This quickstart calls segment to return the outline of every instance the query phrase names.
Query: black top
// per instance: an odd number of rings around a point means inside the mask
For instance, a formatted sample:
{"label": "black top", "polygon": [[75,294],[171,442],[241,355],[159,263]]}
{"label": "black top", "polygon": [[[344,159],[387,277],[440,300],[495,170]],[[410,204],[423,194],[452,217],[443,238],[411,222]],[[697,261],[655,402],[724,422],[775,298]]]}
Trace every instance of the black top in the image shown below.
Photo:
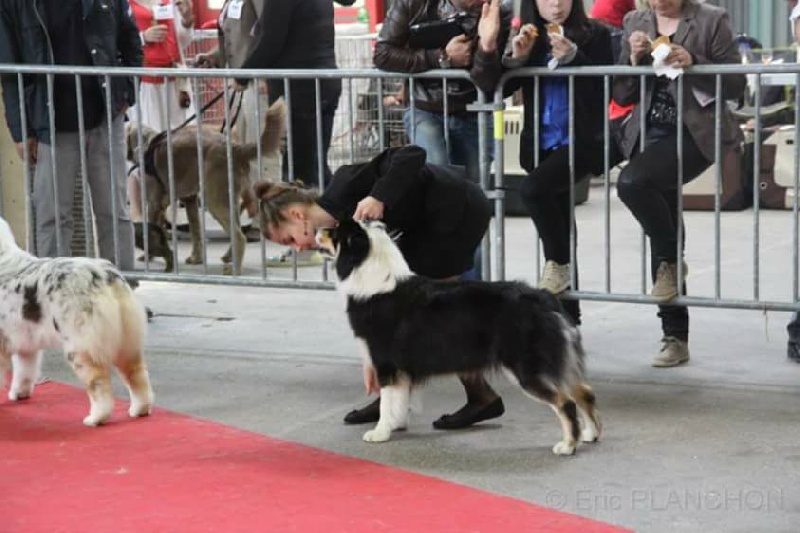
{"label": "black top", "polygon": [[420,147],[411,145],[397,148],[389,148],[367,163],[341,166],[334,175],[331,183],[319,200],[319,205],[338,220],[353,216],[357,203],[369,195],[384,203],[384,221],[389,228],[406,232],[424,226],[428,231],[443,233],[450,231],[461,222],[468,193],[468,188],[473,187],[483,194],[478,187],[467,180],[462,167],[426,164],[426,152]]}
{"label": "black top", "polygon": [[472,266],[474,252],[488,226],[491,214],[491,205],[480,187],[467,179],[463,167],[425,164],[426,154],[422,148],[413,145],[396,148],[389,148],[367,163],[341,166],[334,175],[330,185],[318,201],[319,205],[339,221],[353,217],[358,202],[370,195],[384,203],[384,221],[389,229],[403,233],[398,244],[411,269],[418,274],[435,278],[445,278],[463,273]]}
{"label": "black top", "polygon": [[[334,17],[333,4],[330,0],[264,0],[263,9],[254,29],[256,40],[241,67],[245,69],[336,69]],[[310,99],[314,92],[314,80],[292,82],[292,94]],[[324,80],[321,84],[324,97],[337,97],[341,87],[341,80]],[[268,82],[270,99],[275,99],[284,93],[283,79],[270,79]],[[348,1],[342,0],[341,4],[348,5]]]}
{"label": "black top", "polygon": [[[574,110],[576,145],[581,147],[601,145],[603,137],[604,118],[606,111],[604,96],[603,80],[602,76],[575,76]],[[611,39],[609,29],[598,21],[589,20],[587,26],[579,33],[574,32],[569,28],[565,28],[566,36],[577,45],[578,49],[575,57],[568,67],[603,65],[612,65],[614,61],[611,49]],[[524,126],[521,135],[521,146],[534,146],[534,119],[535,85],[532,77],[511,79],[505,86],[504,91],[509,94],[521,86],[523,90],[524,114]],[[546,64],[550,49],[547,38],[540,37],[548,35],[543,23],[537,29],[540,36],[536,41],[525,66],[541,66]],[[533,150],[521,150],[520,159],[521,166],[529,172],[533,167]],[[545,101],[541,93],[545,84],[540,83],[539,112],[537,116],[542,117],[542,111]],[[523,23],[530,21],[533,15],[529,15],[527,20],[523,12]],[[603,169],[590,169],[600,174]]]}
{"label": "black top", "polygon": [[[91,65],[98,67],[128,66],[135,67],[141,66],[143,54],[138,29],[128,13],[129,7],[127,0],[81,0],[83,28],[81,36],[91,55]],[[47,18],[46,0],[1,0],[0,5],[0,63],[14,63],[36,65],[48,65],[54,63],[50,48],[59,49],[64,44],[48,38],[50,33],[42,19]],[[50,143],[49,101],[45,75],[28,75],[23,77],[27,126],[27,133],[44,143]],[[4,73],[0,77],[3,87],[2,96],[5,104],[6,120],[14,142],[22,142],[23,127],[17,75]],[[125,76],[110,76],[110,87],[101,87],[103,96],[101,106],[105,101],[105,94],[110,93],[113,118],[136,102],[132,78]],[[66,19],[59,9],[57,18]],[[53,2],[60,8],[65,3]]]}
{"label": "black top", "polygon": [[[81,10],[81,0],[47,0],[45,4],[46,25],[52,44],[53,60],[56,65],[92,66],[92,59],[84,39],[84,21]],[[71,75],[59,75],[54,77],[54,102],[55,128],[57,132],[74,132],[79,130],[76,78]],[[81,85],[84,125],[87,130],[97,127],[101,122],[104,115],[104,104],[103,95],[98,79],[93,76],[83,76],[81,80]]]}

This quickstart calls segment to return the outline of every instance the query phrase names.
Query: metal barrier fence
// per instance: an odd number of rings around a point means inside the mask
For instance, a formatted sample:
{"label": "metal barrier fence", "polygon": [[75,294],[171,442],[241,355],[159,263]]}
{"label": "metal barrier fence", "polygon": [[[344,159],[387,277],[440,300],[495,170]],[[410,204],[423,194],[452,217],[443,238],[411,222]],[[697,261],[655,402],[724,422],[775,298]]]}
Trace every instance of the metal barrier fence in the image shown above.
{"label": "metal barrier fence", "polygon": [[[397,142],[404,143],[406,139],[393,139],[384,98],[392,93],[399,75],[370,69],[306,70],[267,71],[123,68],[110,70],[91,68],[0,65],[0,74],[17,76],[20,99],[24,101],[23,75],[45,75],[49,98],[53,102],[53,75],[75,76],[77,84],[85,76],[99,77],[107,86],[114,76],[134,76],[138,87],[142,75],[189,77],[195,94],[200,94],[202,83],[218,84],[226,102],[232,93],[229,83],[238,78],[282,80],[288,90],[288,80],[313,80],[316,91],[317,139],[321,138],[321,85],[324,80],[341,79],[351,95],[339,102],[339,113],[347,117],[350,125],[356,125],[363,97],[372,98],[372,103],[365,104],[376,117],[370,153]],[[478,114],[482,185],[495,205],[494,221],[483,248],[484,276],[490,279],[503,279],[505,275],[505,217],[504,148],[505,112],[507,97],[503,92],[504,84],[514,77],[530,77],[537,87],[545,77],[559,76],[568,78],[570,100],[574,100],[575,79],[582,76],[599,76],[603,78],[605,104],[610,102],[611,78],[616,75],[640,76],[642,88],[653,70],[642,67],[595,67],[520,70],[506,72],[491,103],[482,97],[469,109]],[[713,295],[705,297],[680,295],[673,303],[695,306],[782,310],[798,310],[798,176],[800,116],[800,95],[795,94],[792,194],[792,243],[791,294],[786,298],[764,298],[760,291],[760,270],[762,249],[760,237],[759,180],[754,179],[753,236],[752,258],[753,276],[753,298],[727,297],[721,289],[721,222],[722,166],[718,163],[714,172],[714,219],[715,279]],[[227,247],[232,238],[206,225],[206,216],[200,219],[204,256],[201,266],[189,267],[176,260],[174,274],[158,273],[145,262],[142,270],[126,272],[130,277],[144,280],[302,288],[331,288],[326,265],[316,269],[301,268],[294,264],[291,269],[271,268],[266,254],[277,249],[262,239],[260,243],[260,264],[243,275],[222,276],[211,265],[209,249]],[[776,80],[796,86],[800,80],[800,65],[727,65],[694,67],[678,80],[679,124],[683,113],[683,97],[687,76],[714,76],[716,81],[715,110],[718,117],[723,109],[721,82],[723,74],[752,74],[757,79],[754,109],[754,175],[758,177],[762,137],[760,92],[762,83]],[[605,252],[602,258],[605,268],[605,283],[600,289],[565,293],[566,298],[617,302],[656,303],[646,292],[648,273],[645,237],[641,235],[641,271],[638,290],[621,292],[611,282],[612,241],[610,227],[611,192],[610,121],[605,118],[604,226]],[[414,123],[413,85],[421,79],[441,79],[446,86],[456,80],[468,80],[468,72],[446,70],[408,76],[409,112]],[[236,142],[226,134],[228,214],[232,228],[238,223],[238,211],[233,177],[233,153]],[[176,169],[172,151],[168,151],[168,203],[177,205]],[[358,128],[349,128],[344,144],[345,162],[356,161]],[[206,210],[205,193],[209,177],[203,174],[203,152],[201,148],[197,153],[200,205]],[[716,161],[721,161],[721,129],[717,120],[716,137]],[[570,138],[574,140],[576,118],[570,106]],[[178,231],[172,231],[173,254],[178,252]],[[224,121],[230,120],[231,109],[224,105],[221,111]],[[202,128],[195,128],[196,144],[202,145]],[[576,235],[573,224],[571,236],[573,266]],[[494,148],[494,161],[491,167],[485,149]],[[293,113],[291,91],[286,93],[289,114]],[[538,275],[540,254],[537,246],[537,263],[530,274]],[[81,147],[86,145],[86,131],[81,123]],[[288,127],[287,144],[291,152],[293,131]],[[81,153],[81,172],[86,173],[85,153]],[[114,199],[118,182],[112,179],[110,185]],[[144,147],[144,137],[139,129],[137,144]],[[242,266],[233,254],[234,272]],[[175,132],[167,131],[167,144],[171,143]],[[120,228],[114,219],[113,232],[118,237]],[[494,141],[486,134],[494,124]],[[119,242],[115,239],[115,257],[119,258]],[[256,122],[262,123],[261,111],[256,110]],[[144,168],[143,154],[140,149],[138,163]],[[152,250],[145,231],[144,247]],[[571,150],[570,158],[573,174],[575,153]],[[570,189],[571,199],[575,198],[574,179]],[[59,170],[54,165],[53,174],[56,182]],[[78,90],[78,108],[82,107],[81,94]],[[538,143],[530,148],[538,155]],[[679,206],[682,211],[682,195],[678,194]],[[111,129],[111,117],[107,116],[107,126]],[[26,184],[32,178],[26,170]],[[248,254],[252,254],[254,246],[248,246]],[[680,149],[676,156],[680,162],[682,154]],[[680,243],[677,256],[683,256]],[[110,139],[107,151],[113,152]],[[199,117],[202,124],[207,122],[205,117]],[[679,261],[678,278],[682,275]],[[105,104],[111,107],[110,96]]]}
{"label": "metal barrier fence", "polygon": [[[378,93],[376,84],[380,81],[383,85],[384,94],[396,92],[403,80],[387,78],[382,80],[368,79],[349,79],[344,82],[339,107],[335,115],[331,146],[328,156],[329,163],[334,167],[344,164],[367,161],[381,151],[379,143],[379,128],[383,128],[391,146],[407,144],[402,118],[405,107],[401,105],[388,109],[381,124],[378,115]],[[339,68],[360,69],[373,67],[372,50],[377,34],[366,33],[351,35],[336,35],[335,50]],[[218,40],[217,30],[194,30],[192,42],[184,54],[188,58],[195,58],[198,54],[209,52],[217,46]],[[203,78],[198,84],[198,91],[195,96],[198,108],[210,102],[222,89],[221,78]],[[204,124],[220,126],[224,123],[224,112],[225,102],[219,101],[204,112]],[[349,113],[348,101],[353,105],[353,112]],[[266,108],[262,106],[262,112],[266,112]]]}

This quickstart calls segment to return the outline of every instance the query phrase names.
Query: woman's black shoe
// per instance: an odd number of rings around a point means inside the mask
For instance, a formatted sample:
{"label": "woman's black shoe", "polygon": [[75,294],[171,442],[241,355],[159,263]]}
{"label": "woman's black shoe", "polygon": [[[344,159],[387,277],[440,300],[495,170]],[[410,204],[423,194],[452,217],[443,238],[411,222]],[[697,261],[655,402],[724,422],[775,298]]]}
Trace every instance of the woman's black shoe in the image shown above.
{"label": "woman's black shoe", "polygon": [[465,428],[482,421],[500,417],[504,412],[504,405],[502,399],[499,397],[490,403],[484,405],[468,403],[455,413],[442,415],[439,419],[433,422],[433,427],[436,429],[445,430]]}
{"label": "woman's black shoe", "polygon": [[353,425],[377,422],[380,416],[380,398],[361,409],[354,410],[348,413],[344,418],[344,423]]}

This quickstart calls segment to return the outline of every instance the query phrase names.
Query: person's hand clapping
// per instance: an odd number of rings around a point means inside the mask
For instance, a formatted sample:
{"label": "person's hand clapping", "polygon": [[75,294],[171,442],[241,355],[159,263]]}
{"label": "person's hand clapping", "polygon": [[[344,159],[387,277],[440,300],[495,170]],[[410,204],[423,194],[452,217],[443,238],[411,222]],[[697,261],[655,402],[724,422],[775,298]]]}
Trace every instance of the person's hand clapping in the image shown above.
{"label": "person's hand clapping", "polygon": [[482,51],[486,53],[492,53],[496,51],[497,47],[497,41],[501,26],[500,7],[500,0],[493,0],[483,4],[481,17],[478,24],[479,45]]}

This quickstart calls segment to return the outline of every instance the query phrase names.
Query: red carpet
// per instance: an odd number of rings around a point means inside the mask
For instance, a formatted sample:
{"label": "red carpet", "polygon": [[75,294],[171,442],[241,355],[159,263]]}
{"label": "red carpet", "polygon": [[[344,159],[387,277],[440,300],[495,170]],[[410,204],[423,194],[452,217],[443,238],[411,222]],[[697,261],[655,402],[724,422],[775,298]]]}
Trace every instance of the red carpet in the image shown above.
{"label": "red carpet", "polygon": [[83,427],[81,421],[89,407],[84,392],[76,388],[49,382],[37,388],[31,401],[14,404],[0,399],[0,533],[54,533],[58,532],[171,533],[289,533],[461,532],[619,533],[623,530],[514,499],[502,497],[417,474],[243,431],[157,409],[152,418],[129,420],[121,401],[110,425],[97,429]]}

